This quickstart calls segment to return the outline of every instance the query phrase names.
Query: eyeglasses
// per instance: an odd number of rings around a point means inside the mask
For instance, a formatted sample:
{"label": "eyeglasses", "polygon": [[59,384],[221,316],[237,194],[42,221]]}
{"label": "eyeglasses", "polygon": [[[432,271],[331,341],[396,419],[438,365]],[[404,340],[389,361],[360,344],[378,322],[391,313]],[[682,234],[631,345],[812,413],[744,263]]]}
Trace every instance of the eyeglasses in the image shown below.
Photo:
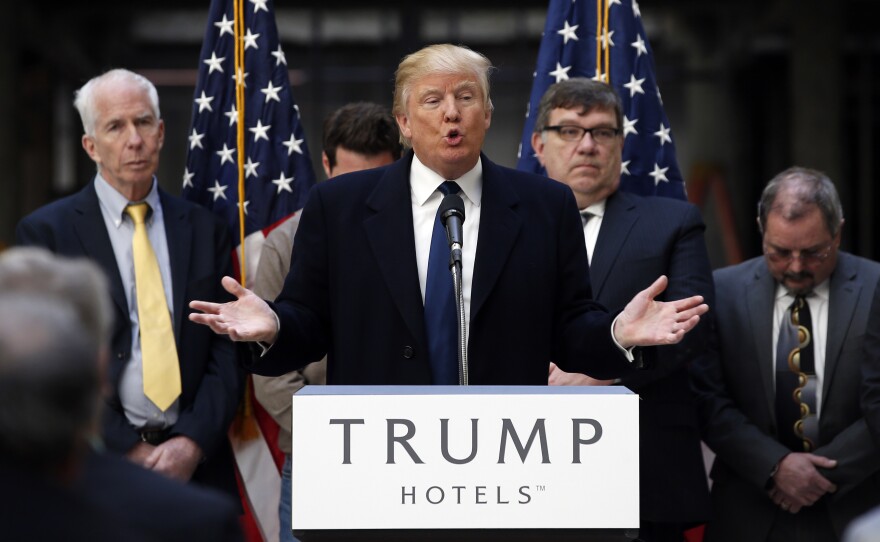
{"label": "eyeglasses", "polygon": [[544,127],[544,131],[555,131],[563,141],[573,142],[577,142],[581,141],[585,134],[588,132],[595,143],[604,145],[609,143],[622,131],[618,128],[602,127],[586,128],[575,125],[558,125]]}
{"label": "eyeglasses", "polygon": [[825,261],[830,256],[833,245],[833,241],[823,248],[808,249],[795,252],[787,249],[778,249],[764,245],[764,254],[773,264],[779,264],[790,265],[796,257],[800,260],[801,264],[806,266],[815,265]]}

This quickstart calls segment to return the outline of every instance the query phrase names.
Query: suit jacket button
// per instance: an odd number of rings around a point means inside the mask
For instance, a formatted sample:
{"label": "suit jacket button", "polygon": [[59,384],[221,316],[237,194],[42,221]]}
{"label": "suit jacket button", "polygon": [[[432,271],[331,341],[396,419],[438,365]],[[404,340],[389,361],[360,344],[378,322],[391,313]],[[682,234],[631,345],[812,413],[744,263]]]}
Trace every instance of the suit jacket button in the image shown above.
{"label": "suit jacket button", "polygon": [[120,360],[124,359],[124,353],[122,352],[118,352],[117,355],[117,359],[121,359]]}
{"label": "suit jacket button", "polygon": [[413,348],[410,346],[405,346],[403,349],[403,355],[405,359],[411,359],[413,358],[415,354]]}

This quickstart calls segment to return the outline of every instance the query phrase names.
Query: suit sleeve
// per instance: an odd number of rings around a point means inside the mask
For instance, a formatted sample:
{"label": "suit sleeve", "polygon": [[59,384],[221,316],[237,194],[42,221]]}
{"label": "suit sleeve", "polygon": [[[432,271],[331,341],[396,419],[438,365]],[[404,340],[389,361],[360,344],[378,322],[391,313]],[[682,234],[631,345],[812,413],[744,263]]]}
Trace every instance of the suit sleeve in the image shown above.
{"label": "suit sleeve", "polygon": [[861,402],[867,426],[876,445],[880,447],[880,282],[875,289],[863,345],[863,353],[860,368],[862,377]]}
{"label": "suit sleeve", "polygon": [[[726,386],[724,371],[722,367],[722,357],[727,354],[722,351],[721,339],[717,332],[719,311],[707,313],[713,331],[710,335],[708,348],[704,355],[698,357],[691,365],[692,386],[697,399],[698,411],[704,440],[723,463],[732,469],[741,477],[762,491],[774,467],[790,450],[753,423],[739,408]],[[717,303],[726,311],[731,310],[739,293],[731,285],[716,274],[715,278]],[[725,315],[734,319],[737,315]]]}
{"label": "suit sleeve", "polygon": [[330,271],[328,263],[327,237],[323,203],[317,185],[312,188],[306,205],[302,212],[296,237],[297,249],[292,255],[291,267],[278,298],[270,305],[279,317],[281,331],[271,349],[262,356],[253,347],[246,365],[247,371],[266,376],[276,376],[298,369],[325,356],[329,348],[329,283]]}
{"label": "suit sleeve", "polygon": [[593,300],[589,277],[587,256],[584,247],[583,230],[572,191],[566,188],[559,213],[558,228],[558,251],[556,301],[556,336],[553,341],[554,347],[551,358],[565,371],[589,374],[597,378],[617,378],[632,368],[622,351],[613,341],[611,327],[614,317],[600,304]]}
{"label": "suit sleeve", "polygon": [[30,217],[27,217],[18,223],[15,229],[15,240],[17,245],[24,246],[37,246],[46,248],[53,252],[57,252],[55,240],[51,228],[34,220]]}
{"label": "suit sleeve", "polygon": [[[181,359],[181,363],[195,363],[196,358],[204,362],[204,370],[192,400],[182,407],[177,423],[173,426],[172,435],[184,435],[194,440],[206,456],[211,456],[216,448],[225,441],[228,428],[235,414],[243,392],[245,379],[238,362],[237,351],[233,343],[225,336],[218,335],[184,318],[182,336],[185,332],[187,337],[180,340],[190,342],[186,350],[193,359]],[[211,298],[219,302],[227,301],[232,297],[221,288],[220,283],[221,276],[232,274],[230,237],[226,228],[211,214],[212,229],[209,233],[197,229],[193,239],[196,244],[201,236],[207,237],[213,234],[213,263],[208,277],[198,281],[212,284],[214,289]],[[187,292],[187,301],[193,298]]]}
{"label": "suit sleeve", "polygon": [[[668,245],[663,249],[668,257],[665,273],[669,280],[667,288],[662,297],[663,301],[673,301],[697,295],[703,296],[705,302],[713,311],[715,303],[715,294],[711,268],[704,238],[705,226],[697,207],[688,204],[687,211],[672,236],[666,241]],[[696,357],[706,352],[710,327],[709,319],[704,316],[696,327],[685,335],[681,342],[677,344],[646,349],[652,362],[649,371],[632,371],[622,379],[622,384],[636,390],[664,378],[671,373],[683,369]],[[671,220],[675,217],[666,217]]]}

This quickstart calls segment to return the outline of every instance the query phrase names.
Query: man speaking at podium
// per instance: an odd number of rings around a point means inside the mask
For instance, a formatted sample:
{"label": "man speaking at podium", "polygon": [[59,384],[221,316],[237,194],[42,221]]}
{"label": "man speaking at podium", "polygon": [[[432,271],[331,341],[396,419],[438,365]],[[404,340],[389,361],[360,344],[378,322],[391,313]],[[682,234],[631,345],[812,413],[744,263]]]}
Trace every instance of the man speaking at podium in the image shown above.
{"label": "man speaking at podium", "polygon": [[[222,285],[238,299],[225,305],[193,300],[191,319],[237,341],[255,342],[247,370],[264,375],[280,375],[328,355],[327,384],[457,384],[456,316],[433,318],[437,289],[451,290],[451,274],[432,272],[432,237],[443,192],[458,192],[464,202],[462,286],[471,384],[516,385],[545,385],[550,360],[566,371],[586,373],[598,378],[615,378],[632,369],[633,347],[678,343],[708,309],[700,296],[665,303],[653,300],[667,286],[664,276],[636,296],[616,317],[592,300],[580,217],[570,188],[546,178],[497,166],[480,152],[492,115],[488,77],[492,66],[486,57],[463,46],[431,45],[404,58],[396,73],[393,110],[408,152],[390,166],[346,175],[315,186],[303,211],[290,272],[275,303],[267,303],[227,276]],[[449,250],[443,233],[443,258],[448,266]]]}

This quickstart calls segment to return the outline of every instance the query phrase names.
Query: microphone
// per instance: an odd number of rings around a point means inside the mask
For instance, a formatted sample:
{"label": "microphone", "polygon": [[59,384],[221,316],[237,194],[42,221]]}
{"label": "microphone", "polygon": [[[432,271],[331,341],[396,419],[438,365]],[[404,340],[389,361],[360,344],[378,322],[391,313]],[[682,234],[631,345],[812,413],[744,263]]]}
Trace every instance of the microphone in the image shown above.
{"label": "microphone", "polygon": [[450,257],[450,267],[457,263],[460,267],[462,264],[462,254],[463,236],[462,225],[465,219],[464,204],[462,198],[457,194],[448,194],[443,199],[439,208],[441,223],[445,226],[447,234],[447,240],[451,250]]}

